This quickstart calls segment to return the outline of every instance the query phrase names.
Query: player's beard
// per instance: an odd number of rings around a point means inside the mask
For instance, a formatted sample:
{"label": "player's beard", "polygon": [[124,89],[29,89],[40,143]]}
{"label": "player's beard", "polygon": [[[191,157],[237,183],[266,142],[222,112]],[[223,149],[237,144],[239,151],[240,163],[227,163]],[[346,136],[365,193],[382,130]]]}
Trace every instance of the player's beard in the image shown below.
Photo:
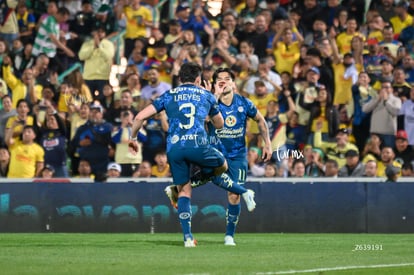
{"label": "player's beard", "polygon": [[226,86],[223,91],[223,95],[227,95],[231,93],[232,92],[232,88],[227,86]]}

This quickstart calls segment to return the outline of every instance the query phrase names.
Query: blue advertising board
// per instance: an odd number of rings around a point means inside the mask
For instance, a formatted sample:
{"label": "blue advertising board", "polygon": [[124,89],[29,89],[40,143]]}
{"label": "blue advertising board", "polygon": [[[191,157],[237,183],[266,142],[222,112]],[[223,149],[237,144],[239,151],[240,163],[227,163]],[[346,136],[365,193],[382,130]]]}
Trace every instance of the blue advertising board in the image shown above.
{"label": "blue advertising board", "polygon": [[[163,190],[170,182],[148,182],[84,183],[79,182],[63,183],[38,183],[22,182],[20,183],[0,183],[0,232],[181,232],[176,211],[170,204]],[[246,210],[244,202],[242,202],[242,212],[237,232],[332,232],[345,233],[376,232],[394,232],[403,233],[414,232],[414,184],[408,183],[389,184],[385,183],[343,182],[248,182],[247,186],[256,192],[257,209],[251,213]],[[192,226],[195,232],[224,232],[227,203],[227,195],[225,191],[211,184],[193,190],[192,209],[193,215]]]}

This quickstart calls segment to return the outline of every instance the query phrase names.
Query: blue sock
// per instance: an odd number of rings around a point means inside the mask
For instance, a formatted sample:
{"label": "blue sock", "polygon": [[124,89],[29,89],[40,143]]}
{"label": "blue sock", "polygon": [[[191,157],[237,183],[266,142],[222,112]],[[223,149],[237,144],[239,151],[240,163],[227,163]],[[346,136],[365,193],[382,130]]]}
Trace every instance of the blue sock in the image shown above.
{"label": "blue sock", "polygon": [[240,195],[246,192],[247,192],[247,190],[244,186],[240,185],[236,182],[235,182],[229,177],[227,173],[224,173],[219,176],[214,177],[213,179],[213,183],[226,190],[233,193]]}
{"label": "blue sock", "polygon": [[229,203],[226,215],[226,235],[233,236],[234,236],[236,228],[236,226],[238,222],[241,209],[240,203],[236,205],[233,205]]}
{"label": "blue sock", "polygon": [[190,198],[186,197],[179,197],[177,202],[178,206],[178,211],[179,219],[184,237],[184,241],[188,238],[194,239],[191,233],[191,220],[192,216],[191,209],[191,205]]}

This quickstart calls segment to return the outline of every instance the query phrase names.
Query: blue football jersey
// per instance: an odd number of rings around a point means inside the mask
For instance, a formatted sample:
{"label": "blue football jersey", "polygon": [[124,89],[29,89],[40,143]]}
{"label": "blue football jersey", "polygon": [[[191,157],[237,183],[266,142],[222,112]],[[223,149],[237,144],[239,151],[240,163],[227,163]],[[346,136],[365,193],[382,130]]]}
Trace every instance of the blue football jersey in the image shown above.
{"label": "blue football jersey", "polygon": [[234,94],[232,103],[228,106],[221,102],[219,102],[219,108],[224,120],[224,127],[221,129],[216,129],[209,125],[210,143],[216,147],[220,151],[224,154],[226,158],[242,157],[247,155],[246,140],[246,126],[248,118],[254,118],[258,111],[255,105],[248,99],[238,94]]}
{"label": "blue football jersey", "polygon": [[195,85],[185,84],[177,87],[166,92],[155,100],[153,104],[158,112],[165,110],[168,117],[169,127],[167,141],[167,153],[173,146],[184,147],[204,147],[209,146],[208,137],[205,127],[205,121],[208,116],[213,116],[219,113],[218,104],[214,96],[208,91]]}

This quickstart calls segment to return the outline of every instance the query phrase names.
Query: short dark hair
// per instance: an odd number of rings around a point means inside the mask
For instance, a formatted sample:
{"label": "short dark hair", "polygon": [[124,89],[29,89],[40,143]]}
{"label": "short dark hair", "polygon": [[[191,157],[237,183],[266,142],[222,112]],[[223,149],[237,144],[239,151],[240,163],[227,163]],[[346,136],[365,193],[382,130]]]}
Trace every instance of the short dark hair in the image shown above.
{"label": "short dark hair", "polygon": [[65,7],[59,7],[57,13],[61,15],[68,15],[68,16],[70,15],[70,11]]}
{"label": "short dark hair", "polygon": [[326,164],[330,163],[334,165],[333,166],[336,168],[339,168],[338,162],[336,160],[332,159],[327,159],[325,163]]}
{"label": "short dark hair", "polygon": [[189,82],[194,83],[197,77],[201,76],[202,72],[202,68],[199,64],[192,62],[187,62],[189,63],[184,63],[181,67],[179,73],[179,78],[182,83],[184,83]]}
{"label": "short dark hair", "polygon": [[230,68],[225,68],[221,67],[217,69],[216,70],[213,75],[212,77],[213,81],[213,85],[215,84],[219,73],[226,72],[228,73],[233,81],[235,80],[235,76],[233,72],[232,72]]}

